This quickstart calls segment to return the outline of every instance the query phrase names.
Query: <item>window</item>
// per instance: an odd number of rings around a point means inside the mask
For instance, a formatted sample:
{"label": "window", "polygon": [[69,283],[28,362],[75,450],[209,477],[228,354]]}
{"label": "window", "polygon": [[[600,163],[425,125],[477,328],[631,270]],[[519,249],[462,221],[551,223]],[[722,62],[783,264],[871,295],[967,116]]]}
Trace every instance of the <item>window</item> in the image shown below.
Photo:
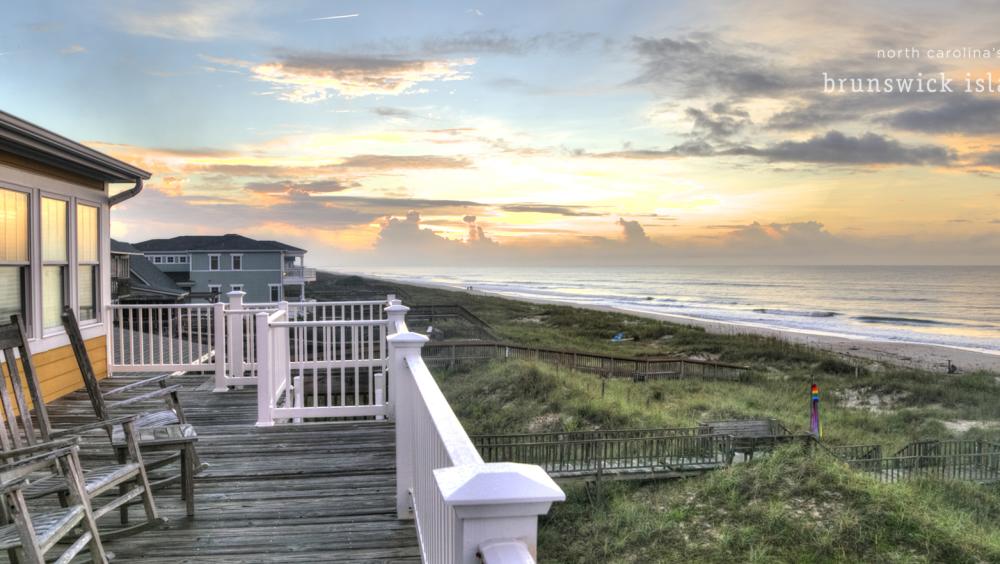
{"label": "window", "polygon": [[188,262],[188,257],[185,255],[183,255],[178,257],[178,263],[185,264]]}
{"label": "window", "polygon": [[82,204],[77,206],[77,245],[78,275],[78,316],[81,321],[96,320],[98,311],[99,279],[99,215],[98,208]]}
{"label": "window", "polygon": [[0,325],[9,323],[11,314],[25,314],[27,310],[27,293],[29,286],[29,199],[27,194],[10,190],[0,189],[0,244]]}
{"label": "window", "polygon": [[155,264],[161,264],[162,258],[163,257],[157,256],[153,256],[152,258],[152,262]]}
{"label": "window", "polygon": [[270,299],[271,302],[277,302],[281,300],[280,293],[281,286],[276,284],[269,285]]}
{"label": "window", "polygon": [[242,255],[231,255],[231,270],[242,270]]}
{"label": "window", "polygon": [[231,284],[231,291],[244,291],[244,285],[242,284]]}
{"label": "window", "polygon": [[215,284],[212,284],[208,285],[209,292],[213,294],[217,294],[221,293],[221,285]]}
{"label": "window", "polygon": [[175,263],[175,256],[167,256],[166,259],[166,263],[171,264]]}
{"label": "window", "polygon": [[215,271],[220,270],[220,255],[209,255],[209,270]]}
{"label": "window", "polygon": [[66,303],[68,258],[67,249],[67,202],[43,197],[41,209],[42,281],[42,295],[43,329],[52,329],[61,327],[61,312]]}

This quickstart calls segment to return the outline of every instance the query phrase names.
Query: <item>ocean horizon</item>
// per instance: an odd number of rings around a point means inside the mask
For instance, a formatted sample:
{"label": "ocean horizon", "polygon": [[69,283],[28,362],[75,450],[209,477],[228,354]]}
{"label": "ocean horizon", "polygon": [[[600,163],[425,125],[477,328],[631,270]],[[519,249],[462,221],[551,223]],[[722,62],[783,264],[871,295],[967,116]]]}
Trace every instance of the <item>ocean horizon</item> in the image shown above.
{"label": "ocean horizon", "polygon": [[441,285],[461,289],[467,288],[504,297],[547,300],[577,305],[610,307],[624,311],[644,312],[780,330],[831,335],[859,339],[939,345],[1000,354],[1000,300],[990,281],[1000,280],[1000,266],[687,266],[649,267],[375,267],[350,269],[327,267],[323,270],[369,275],[404,282]]}

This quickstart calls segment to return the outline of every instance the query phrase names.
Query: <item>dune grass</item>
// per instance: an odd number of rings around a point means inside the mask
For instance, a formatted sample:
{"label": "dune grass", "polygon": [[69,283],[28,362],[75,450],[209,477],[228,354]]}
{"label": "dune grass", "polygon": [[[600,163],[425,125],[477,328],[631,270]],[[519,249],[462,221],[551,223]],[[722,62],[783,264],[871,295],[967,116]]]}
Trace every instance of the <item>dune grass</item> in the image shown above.
{"label": "dune grass", "polygon": [[[947,375],[846,358],[770,338],[746,335],[714,335],[699,329],[614,313],[518,302],[487,296],[366,281],[372,288],[387,290],[402,286],[412,304],[461,304],[489,323],[502,338],[518,344],[629,356],[682,355],[746,364],[754,370],[749,383],[691,380],[638,383],[613,379],[602,386],[600,377],[534,362],[514,361],[433,371],[450,403],[470,434],[588,429],[692,426],[703,420],[737,417],[774,417],[796,432],[808,426],[810,384],[820,385],[825,441],[830,444],[882,444],[887,454],[913,440],[931,438],[1000,439],[1000,376],[989,372]],[[924,480],[888,485],[851,470],[822,452],[808,454],[789,446],[768,457],[682,481],[602,483],[600,493],[579,483],[566,484],[567,502],[554,505],[539,529],[539,552],[545,562],[571,563],[728,562],[1000,562],[1000,486]],[[447,336],[462,338],[462,324],[448,322]],[[610,336],[623,331],[632,341],[612,344]]]}

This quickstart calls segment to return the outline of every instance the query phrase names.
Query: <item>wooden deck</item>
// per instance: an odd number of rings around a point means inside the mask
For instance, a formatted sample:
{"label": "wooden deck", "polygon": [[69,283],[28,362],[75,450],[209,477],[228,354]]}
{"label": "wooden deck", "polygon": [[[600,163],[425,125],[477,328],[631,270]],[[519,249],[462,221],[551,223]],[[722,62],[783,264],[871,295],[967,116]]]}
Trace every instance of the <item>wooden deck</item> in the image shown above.
{"label": "wooden deck", "polygon": [[[199,455],[210,466],[196,478],[196,517],[186,517],[177,485],[157,492],[156,500],[163,516],[170,519],[163,527],[127,538],[106,542],[106,548],[115,554],[115,563],[210,562],[221,564],[247,562],[419,562],[418,540],[412,523],[395,519],[394,430],[391,422],[327,423],[256,428],[256,388],[213,394],[208,376],[186,375],[175,377],[171,382],[183,384],[182,401],[189,420],[197,429]],[[56,429],[81,420],[89,407],[84,393],[80,392],[54,402],[49,409]],[[84,450],[84,467],[92,459],[101,437],[89,438]],[[115,378],[114,383],[129,383],[130,378]],[[135,517],[140,518],[141,508],[136,508]]]}

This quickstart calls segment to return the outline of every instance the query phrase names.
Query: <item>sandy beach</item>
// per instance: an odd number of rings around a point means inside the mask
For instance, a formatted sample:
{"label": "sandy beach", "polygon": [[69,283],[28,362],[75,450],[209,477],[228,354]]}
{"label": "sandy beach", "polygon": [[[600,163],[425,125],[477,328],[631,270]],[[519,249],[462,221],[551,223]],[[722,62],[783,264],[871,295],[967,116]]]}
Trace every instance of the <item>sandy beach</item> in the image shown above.
{"label": "sandy beach", "polygon": [[399,280],[359,273],[352,273],[365,277],[400,283],[458,292],[465,292],[533,303],[570,306],[601,311],[613,311],[685,325],[701,327],[710,332],[722,334],[750,334],[765,335],[830,351],[848,357],[873,360],[903,366],[946,372],[949,360],[960,371],[985,370],[1000,372],[1000,354],[939,345],[856,338],[812,332],[785,330],[755,325],[731,323],[615,307],[572,303],[564,301],[539,298],[513,297],[496,293],[456,288],[451,285]]}

